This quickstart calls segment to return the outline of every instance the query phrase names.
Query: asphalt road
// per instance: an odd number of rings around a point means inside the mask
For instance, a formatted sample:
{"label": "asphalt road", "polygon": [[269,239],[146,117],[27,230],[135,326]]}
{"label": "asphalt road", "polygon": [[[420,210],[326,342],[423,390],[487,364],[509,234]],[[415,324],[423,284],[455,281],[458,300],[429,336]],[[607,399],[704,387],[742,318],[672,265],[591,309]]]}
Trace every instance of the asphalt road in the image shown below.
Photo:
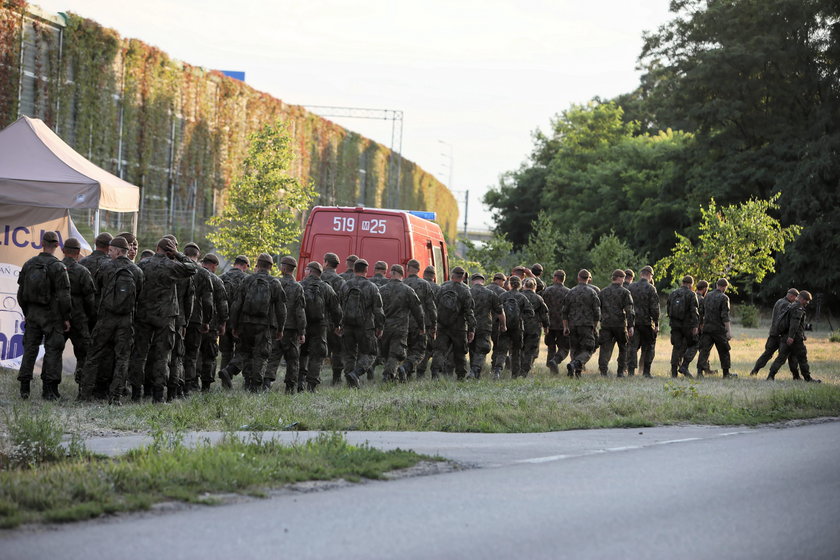
{"label": "asphalt road", "polygon": [[0,532],[0,558],[98,559],[169,558],[233,559],[262,558],[520,558],[681,558],[840,559],[840,421],[789,428],[739,429],[688,427],[525,434],[350,433],[351,441],[367,440],[381,447],[407,447],[460,460],[478,468],[444,474],[348,486],[322,492],[289,493],[270,499],[156,515],[128,516],[109,521],[82,523],[46,530]]}

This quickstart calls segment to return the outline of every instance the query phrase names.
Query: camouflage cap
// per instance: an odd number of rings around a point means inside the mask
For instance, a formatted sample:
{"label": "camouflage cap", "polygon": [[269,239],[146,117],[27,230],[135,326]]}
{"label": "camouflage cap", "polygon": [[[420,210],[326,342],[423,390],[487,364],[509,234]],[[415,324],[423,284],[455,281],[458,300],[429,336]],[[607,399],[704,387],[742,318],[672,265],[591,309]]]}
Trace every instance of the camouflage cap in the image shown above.
{"label": "camouflage cap", "polygon": [[198,245],[194,242],[188,242],[184,247],[185,250],[189,248],[195,249],[196,251],[200,252],[200,249]]}
{"label": "camouflage cap", "polygon": [[465,273],[465,269],[459,266],[455,266],[457,267],[452,268],[450,272],[451,275],[456,276],[463,276]]}
{"label": "camouflage cap", "polygon": [[290,266],[294,268],[297,267],[297,262],[295,258],[291,256],[288,255],[281,258],[280,263],[281,265],[285,265]]}
{"label": "camouflage cap", "polygon": [[331,252],[329,252],[324,255],[323,259],[326,264],[330,264],[334,267],[338,265],[340,261],[338,255]]}
{"label": "camouflage cap", "polygon": [[398,264],[393,264],[390,269],[392,273],[395,272],[401,275],[404,275],[404,270],[402,266]]}
{"label": "camouflage cap", "polygon": [[388,268],[388,264],[384,261],[380,261],[375,262],[374,269],[377,270],[387,270]]}
{"label": "camouflage cap", "polygon": [[561,278],[565,279],[566,278],[566,274],[565,270],[561,269],[558,269],[554,271],[553,276],[557,278]]}
{"label": "camouflage cap", "polygon": [[531,270],[534,274],[539,275],[544,271],[543,267],[540,263],[536,263],[531,266]]}
{"label": "camouflage cap", "polygon": [[269,254],[265,253],[261,253],[258,257],[257,259],[257,263],[262,263],[270,265],[274,264],[273,258]]}
{"label": "camouflage cap", "polygon": [[319,274],[323,272],[323,268],[321,264],[316,261],[312,261],[307,264],[306,268],[312,269],[318,272]]}
{"label": "camouflage cap", "polygon": [[410,269],[414,269],[419,270],[420,268],[420,262],[415,259],[411,259],[406,263],[406,267]]}
{"label": "camouflage cap", "polygon": [[133,244],[137,242],[137,238],[136,237],[133,233],[129,232],[124,232],[117,234],[118,237],[122,237],[127,240],[130,244]]}
{"label": "camouflage cap", "polygon": [[211,263],[215,265],[219,265],[220,261],[216,255],[212,253],[209,253],[203,256],[202,262],[206,262]]}
{"label": "camouflage cap", "polygon": [[244,264],[250,266],[250,261],[248,257],[244,255],[239,255],[234,259],[234,264]]}
{"label": "camouflage cap", "polygon": [[585,269],[581,269],[578,274],[579,279],[580,278],[587,279],[591,277],[591,274],[589,270]]}
{"label": "camouflage cap", "polygon": [[178,245],[178,241],[176,237],[172,234],[167,234],[163,236],[163,237],[171,240],[176,246]]}
{"label": "camouflage cap", "polygon": [[512,288],[513,287],[519,287],[521,284],[522,280],[517,276],[512,276],[510,277],[509,277],[508,281]]}
{"label": "camouflage cap", "polygon": [[355,272],[363,272],[367,270],[369,266],[368,262],[364,259],[358,259],[354,261],[353,268]]}
{"label": "camouflage cap", "polygon": [[632,278],[636,275],[635,274],[633,270],[628,268],[624,270],[626,278]]}
{"label": "camouflage cap", "polygon": [[66,239],[64,243],[64,249],[79,250],[81,249],[81,244],[78,239],[73,237],[69,237],[71,238]]}
{"label": "camouflage cap", "polygon": [[424,269],[424,275],[436,275],[436,268],[430,265]]}
{"label": "camouflage cap", "polygon": [[471,280],[475,280],[479,279],[482,280],[486,280],[485,276],[483,274],[479,273],[475,273],[471,275]]}
{"label": "camouflage cap", "polygon": [[43,242],[52,243],[58,243],[59,239],[56,231],[47,231],[43,233],[42,240]]}
{"label": "camouflage cap", "polygon": [[526,269],[524,266],[517,266],[512,269],[513,274],[514,273],[518,273],[516,272],[523,273],[523,275]]}
{"label": "camouflage cap", "polygon": [[349,263],[355,263],[360,258],[356,255],[354,254],[350,254],[346,259],[346,262]]}
{"label": "camouflage cap", "polygon": [[103,232],[98,235],[95,239],[95,246],[108,246],[113,238],[111,234],[107,232]]}
{"label": "camouflage cap", "polygon": [[129,245],[128,241],[124,238],[119,236],[113,238],[110,243],[109,246],[127,250],[129,249]]}
{"label": "camouflage cap", "polygon": [[654,271],[652,267],[648,265],[647,265],[640,270],[640,274],[644,274],[653,275]]}
{"label": "camouflage cap", "polygon": [[145,249],[147,250],[143,250],[140,254],[140,258],[141,260],[152,256],[156,253],[153,251],[149,249]]}
{"label": "camouflage cap", "polygon": [[623,270],[619,269],[615,269],[612,273],[611,277],[614,279],[621,278],[625,278],[626,276],[625,272]]}
{"label": "camouflage cap", "polygon": [[805,301],[810,301],[812,300],[812,296],[810,292],[806,290],[803,290],[799,292],[798,297]]}
{"label": "camouflage cap", "polygon": [[499,280],[506,281],[507,279],[506,275],[500,272],[498,272],[494,274],[493,279],[494,281]]}

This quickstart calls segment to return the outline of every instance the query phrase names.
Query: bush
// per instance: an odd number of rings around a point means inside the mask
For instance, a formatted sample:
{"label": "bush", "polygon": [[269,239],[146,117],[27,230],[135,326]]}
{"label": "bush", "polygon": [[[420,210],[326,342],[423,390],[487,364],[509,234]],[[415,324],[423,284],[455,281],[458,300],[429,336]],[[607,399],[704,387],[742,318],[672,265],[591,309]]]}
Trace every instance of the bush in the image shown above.
{"label": "bush", "polygon": [[832,342],[840,342],[840,330],[835,330],[833,331],[832,331],[829,337],[829,341]]}
{"label": "bush", "polygon": [[742,326],[746,328],[755,328],[759,326],[759,311],[757,306],[745,304],[740,306],[740,318]]}
{"label": "bush", "polygon": [[16,406],[9,412],[4,412],[5,420],[8,427],[10,449],[0,457],[0,468],[32,468],[44,462],[55,461],[65,457],[66,453],[61,446],[63,430],[57,418],[44,409],[38,410]]}

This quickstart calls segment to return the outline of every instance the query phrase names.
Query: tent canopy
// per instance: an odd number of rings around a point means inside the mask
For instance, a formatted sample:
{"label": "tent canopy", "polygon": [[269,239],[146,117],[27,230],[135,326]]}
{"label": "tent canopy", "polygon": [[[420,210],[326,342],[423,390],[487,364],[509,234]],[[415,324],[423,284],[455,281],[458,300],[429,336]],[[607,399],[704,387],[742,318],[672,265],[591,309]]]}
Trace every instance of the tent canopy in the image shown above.
{"label": "tent canopy", "polygon": [[139,188],[100,168],[76,152],[40,120],[23,116],[0,132],[0,204],[10,204],[71,209],[90,208],[121,212],[135,212],[139,210],[140,192]]}

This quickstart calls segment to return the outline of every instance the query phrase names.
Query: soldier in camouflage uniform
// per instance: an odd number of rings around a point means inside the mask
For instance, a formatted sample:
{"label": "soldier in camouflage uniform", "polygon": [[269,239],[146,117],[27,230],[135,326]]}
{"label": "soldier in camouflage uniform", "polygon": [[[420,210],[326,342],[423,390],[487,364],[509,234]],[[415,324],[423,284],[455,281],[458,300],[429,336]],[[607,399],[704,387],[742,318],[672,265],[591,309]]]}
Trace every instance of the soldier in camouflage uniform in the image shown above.
{"label": "soldier in camouflage uniform", "polygon": [[342,339],[344,350],[344,373],[350,387],[359,388],[359,377],[370,369],[377,354],[377,339],[382,337],[385,318],[381,297],[377,288],[365,277],[368,269],[368,262],[362,258],[354,262],[354,276],[343,285],[340,296],[342,309],[344,313]]}
{"label": "soldier in camouflage uniform", "polygon": [[88,269],[79,264],[81,244],[76,238],[71,237],[65,241],[63,249],[65,257],[62,261],[66,267],[70,283],[71,295],[71,306],[70,329],[64,333],[65,343],[70,338],[77,363],[74,379],[78,385],[81,381],[81,371],[84,366],[90,342],[90,334],[91,326],[96,316],[96,288],[92,277]]}
{"label": "soldier in camouflage uniform", "polygon": [[[273,342],[284,336],[284,328],[286,320],[286,298],[281,281],[269,275],[273,264],[272,256],[262,252],[258,258],[255,272],[243,281],[230,314],[230,322],[234,337],[239,338],[239,348],[236,355],[241,357],[243,374],[246,378],[246,390],[253,392],[260,392],[264,390],[263,378],[271,351]],[[233,361],[228,368],[234,365]]]}
{"label": "soldier in camouflage uniform", "polygon": [[[795,359],[803,379],[807,382],[822,383],[819,379],[811,378],[810,369],[807,357],[807,349],[804,343],[805,339],[805,309],[812,299],[810,292],[804,290],[799,293],[794,302],[789,304],[785,314],[790,316],[780,320],[781,339],[778,355],[771,366],[767,380],[774,380],[775,376],[786,359]],[[789,323],[786,331],[782,328],[785,322]]]}
{"label": "soldier in camouflage uniform", "polygon": [[354,267],[355,263],[359,258],[357,255],[352,254],[347,257],[346,261],[347,269],[339,275],[346,281],[348,281],[355,277]]}
{"label": "soldier in camouflage uniform", "polygon": [[[418,325],[425,325],[424,311],[420,299],[414,290],[403,282],[403,269],[401,265],[396,264],[391,267],[391,276],[387,283],[379,288],[385,320],[382,338],[379,345],[381,354],[385,359],[385,366],[383,372],[383,382],[398,380],[404,383],[407,379],[405,368],[401,365],[407,356],[409,324],[409,315],[413,318],[414,323]],[[420,334],[425,334],[424,329]]]}
{"label": "soldier in camouflage uniform", "polygon": [[[696,293],[698,300],[698,313],[708,292],[709,284],[706,280],[699,280],[696,285]],[[695,356],[698,352],[699,340],[700,339],[699,334],[695,339],[695,343],[693,347],[688,349],[687,351],[691,356]],[[711,370],[706,363],[702,372],[707,375],[718,374],[717,370]],[[700,317],[699,332],[702,332],[702,317]]]}
{"label": "soldier in camouflage uniform", "polygon": [[[199,390],[199,375],[197,365],[199,358],[199,351],[205,334],[209,333],[209,328],[215,313],[214,303],[213,282],[210,278],[211,274],[205,267],[198,267],[196,274],[192,276],[194,300],[192,307],[192,312],[189,318],[184,339],[185,352],[183,361],[185,382],[184,387],[184,394]],[[184,254],[197,264],[201,251],[196,243],[188,243],[184,249]]]}
{"label": "soldier in camouflage uniform", "polygon": [[[494,275],[491,283],[486,288],[495,293],[501,300],[501,296],[507,292],[505,287],[507,283],[507,277],[501,272],[494,273]],[[498,344],[500,333],[500,324],[498,319],[494,316],[491,334],[492,347],[491,362],[491,369],[496,362],[498,350]]]}
{"label": "soldier in camouflage uniform", "polygon": [[[800,292],[795,288],[790,288],[783,298],[781,298],[774,304],[769,334],[765,344],[765,350],[758,359],[750,372],[750,376],[755,376],[766,365],[773,355],[780,347],[782,333],[779,332],[779,320],[783,314],[796,299]],[[795,359],[789,359],[788,364],[794,379],[799,377]]]}
{"label": "soldier in camouflage uniform", "polygon": [[[437,319],[435,316],[435,322],[433,327],[427,331],[426,342],[426,347],[424,355],[422,359],[416,368],[416,375],[417,379],[424,378],[428,364],[434,353],[434,343],[436,336]],[[423,278],[428,283],[431,288],[432,293],[436,302],[437,295],[440,290],[441,286],[436,283],[436,269],[430,265],[424,269]]]}
{"label": "soldier in camouflage uniform", "polygon": [[[333,375],[331,384],[336,385],[340,382],[343,369],[343,345],[342,345],[340,324],[329,325],[327,332],[327,341]],[[320,279],[330,285],[337,296],[340,296],[342,287],[346,280],[336,272],[337,267],[339,263],[339,257],[334,253],[325,253],[324,258],[323,273],[321,274]],[[340,297],[338,304],[340,307]]]}
{"label": "soldier in camouflage uniform", "polygon": [[471,276],[472,284],[470,289],[475,305],[474,311],[476,323],[475,336],[469,347],[470,353],[470,372],[468,376],[479,380],[487,355],[491,350],[491,342],[493,335],[494,321],[498,321],[504,326],[505,318],[500,299],[496,292],[484,286],[485,279],[484,275],[477,273]]}
{"label": "soldier in camouflage uniform", "polygon": [[[222,274],[220,278],[224,285],[227,298],[227,305],[229,312],[238,296],[239,289],[243,281],[247,278],[250,262],[247,256],[239,255],[235,259],[231,269]],[[222,334],[220,331],[219,347],[221,358],[219,376],[223,387],[228,389],[232,388],[232,383],[230,371],[227,367],[234,358],[236,349],[236,341],[233,336],[229,320]],[[233,369],[238,372],[239,367]]]}
{"label": "soldier in camouflage uniform", "polygon": [[503,330],[500,325],[498,341],[493,353],[493,373],[494,379],[499,379],[508,354],[510,355],[510,366],[512,378],[518,378],[522,372],[522,351],[523,347],[525,322],[534,316],[534,310],[528,298],[520,292],[521,282],[519,276],[512,275],[507,281],[511,289],[503,293],[499,299],[505,315],[505,326]]}
{"label": "soldier in camouflage uniform", "polygon": [[[194,302],[194,286],[191,278],[182,278],[177,281],[178,314],[176,321],[175,337],[171,352],[168,366],[169,372],[167,383],[167,399],[170,401],[177,397],[183,397],[184,379],[183,360],[185,352],[185,342],[186,328],[192,313]],[[168,234],[163,237],[170,239],[177,249],[178,241],[174,235]]]}
{"label": "soldier in camouflage uniform", "polygon": [[198,370],[201,382],[201,388],[203,392],[209,391],[211,385],[215,380],[215,372],[216,360],[219,353],[219,347],[218,340],[220,335],[224,335],[229,314],[228,300],[223,281],[215,273],[219,264],[218,256],[208,252],[203,258],[201,265],[208,272],[213,288],[213,305],[214,311],[212,319],[208,325],[208,331],[202,334],[201,342],[198,354]]}
{"label": "soldier in camouflage uniform", "polygon": [[599,336],[599,371],[602,376],[608,376],[608,365],[614,346],[618,344],[618,353],[616,377],[625,377],[627,363],[627,351],[628,339],[633,336],[633,330],[635,322],[635,315],[633,299],[629,290],[622,286],[626,276],[623,270],[617,269],[612,272],[612,283],[599,293],[598,297],[601,305],[601,326]]}
{"label": "soldier in camouflage uniform", "polygon": [[530,268],[533,278],[535,282],[535,294],[542,296],[544,291],[546,287],[545,283],[542,279],[542,275],[544,271],[543,266],[539,263],[535,263]]}
{"label": "soldier in camouflage uniform", "polygon": [[313,393],[320,383],[320,372],[323,361],[327,354],[327,329],[332,330],[337,336],[340,331],[343,314],[338,296],[329,283],[322,280],[322,265],[314,261],[307,264],[307,276],[300,282],[306,302],[306,325],[305,343],[301,346],[298,390],[302,392],[304,379],[306,384],[305,389]]}
{"label": "soldier in camouflage uniform", "polygon": [[576,287],[572,289],[563,301],[561,309],[561,315],[563,319],[564,333],[570,337],[570,346],[573,350],[572,360],[567,366],[569,376],[580,377],[581,371],[596,349],[596,326],[600,320],[601,316],[600,302],[597,293],[589,283],[592,274],[587,270],[582,268],[578,274]]}
{"label": "soldier in camouflage uniform", "polygon": [[110,261],[102,264],[97,274],[97,288],[100,295],[98,310],[98,319],[91,336],[92,340],[89,356],[82,371],[79,400],[88,400],[92,398],[100,362],[105,355],[114,354],[114,375],[109,390],[109,404],[120,406],[120,399],[125,389],[134,336],[134,321],[138,295],[142,293],[144,282],[143,272],[126,256],[129,249],[128,241],[121,237],[115,237],[110,244],[109,251]]}
{"label": "soldier in camouflage uniform", "polygon": [[561,313],[562,301],[571,290],[564,285],[566,274],[563,269],[554,270],[553,284],[545,289],[542,295],[549,312],[549,327],[545,335],[545,343],[547,347],[547,360],[546,364],[550,371],[555,374],[559,373],[558,367],[569,354],[569,337],[564,334]]}
{"label": "soldier in camouflage uniform", "polygon": [[129,232],[124,232],[117,234],[117,237],[123,237],[129,243],[129,247],[126,257],[133,262],[134,262],[138,252],[138,242],[136,237],[133,233]]}
{"label": "soldier in camouflage uniform", "polygon": [[699,329],[699,306],[697,296],[692,289],[694,282],[693,276],[685,275],[682,280],[680,288],[671,292],[668,297],[666,310],[669,317],[672,349],[671,360],[671,377],[677,377],[680,372],[685,376],[691,378],[689,367],[696,353]]}
{"label": "soldier in camouflage uniform", "polygon": [[721,278],[717,282],[715,291],[705,297],[700,307],[700,321],[702,325],[702,331],[699,344],[699,353],[697,378],[703,377],[703,371],[709,369],[709,356],[713,344],[717,349],[724,378],[734,378],[738,375],[730,373],[730,346],[729,341],[732,337],[729,314],[730,306],[729,298],[725,294],[728,284],[727,279]]}
{"label": "soldier in camouflage uniform", "polygon": [[534,310],[534,317],[525,316],[523,335],[523,350],[521,360],[521,370],[523,378],[528,376],[539,353],[539,344],[542,338],[543,330],[547,330],[550,324],[547,306],[542,297],[535,293],[536,280],[532,278],[526,278],[523,284],[524,289],[522,293],[528,300]]}
{"label": "soldier in camouflage uniform", "polygon": [[104,232],[98,235],[94,242],[95,249],[91,254],[81,259],[78,263],[86,268],[91,273],[91,278],[95,278],[101,264],[110,260],[108,256],[109,245],[113,237],[110,233]]}
{"label": "soldier in camouflage uniform", "polygon": [[70,282],[66,267],[54,254],[60,245],[56,231],[46,231],[42,238],[42,252],[27,261],[19,272],[17,299],[25,317],[22,358],[18,376],[21,398],[26,399],[30,396],[30,385],[39,348],[43,341],[45,353],[42,365],[42,397],[46,400],[56,400],[60,397],[58,390],[62,374],[62,353],[65,341],[65,333],[69,331],[72,307]]}
{"label": "soldier in camouflage uniform", "polygon": [[[633,270],[628,268],[624,270],[625,274],[625,278],[622,285],[629,290],[631,285],[632,285],[634,280],[635,274]],[[632,296],[632,290],[631,293]],[[652,267],[651,270],[652,272]],[[634,301],[635,303],[635,298]]]}
{"label": "soldier in camouflage uniform", "polygon": [[408,378],[412,376],[423,359],[427,348],[427,340],[433,337],[437,319],[437,310],[435,301],[434,290],[428,281],[419,277],[420,263],[412,258],[407,264],[408,277],[404,280],[405,284],[414,290],[420,300],[423,307],[425,324],[418,324],[412,315],[409,316],[408,345],[406,360],[402,364]]}
{"label": "soldier in camouflage uniform", "polygon": [[370,279],[379,289],[387,283],[388,283],[388,279],[385,275],[388,269],[388,264],[384,261],[379,261],[375,262],[374,269],[374,275]]}
{"label": "soldier in camouflage uniform", "polygon": [[[630,353],[628,360],[628,375],[634,375],[638,362],[638,353],[641,348],[641,355],[642,373],[647,377],[651,377],[651,369],[655,354],[656,341],[659,328],[660,309],[659,304],[659,296],[653,282],[653,268],[645,265],[640,272],[641,278],[636,282],[630,284],[629,289],[633,298],[635,313],[635,323],[629,349]],[[633,270],[627,269],[625,275],[629,272],[632,278]]]}
{"label": "soldier in camouflage uniform", "polygon": [[300,346],[306,342],[306,304],[302,287],[295,279],[293,275],[297,265],[296,259],[291,256],[283,256],[280,262],[281,272],[280,280],[285,294],[286,318],[283,330],[283,336],[272,343],[272,349],[263,379],[263,389],[268,391],[275,380],[281,361],[286,360],[286,371],[284,380],[286,394],[294,394],[299,385],[303,387],[303,379],[299,379],[300,359]]}
{"label": "soldier in camouflage uniform", "polygon": [[476,324],[474,312],[474,302],[469,289],[464,283],[465,271],[460,267],[456,267],[451,270],[450,280],[442,285],[436,297],[436,306],[438,311],[434,357],[432,361],[431,372],[433,380],[438,378],[445,367],[448,352],[451,350],[456,377],[460,380],[465,379],[467,371],[466,356],[468,352],[468,345],[474,340]]}

